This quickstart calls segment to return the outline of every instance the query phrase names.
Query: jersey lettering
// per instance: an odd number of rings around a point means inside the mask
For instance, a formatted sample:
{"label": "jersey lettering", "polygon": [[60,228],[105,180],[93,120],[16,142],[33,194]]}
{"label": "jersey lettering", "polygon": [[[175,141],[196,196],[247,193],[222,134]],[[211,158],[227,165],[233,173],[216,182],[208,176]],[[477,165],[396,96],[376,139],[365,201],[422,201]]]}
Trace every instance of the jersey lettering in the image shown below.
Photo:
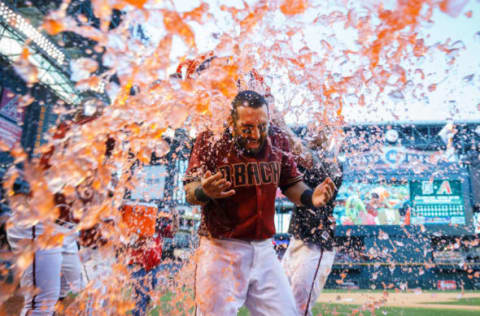
{"label": "jersey lettering", "polygon": [[223,176],[227,181],[232,182],[231,175],[231,166],[227,165],[220,167],[219,168],[221,172],[222,172]]}
{"label": "jersey lettering", "polygon": [[246,185],[246,165],[243,163],[233,164],[234,170],[234,180],[235,178],[234,185],[235,187],[242,186]]}
{"label": "jersey lettering", "polygon": [[276,161],[274,162],[259,162],[237,163],[230,165],[225,165],[218,168],[220,170],[226,180],[232,183],[232,187],[249,186],[253,186],[269,184],[278,184],[280,180],[280,163]]}
{"label": "jersey lettering", "polygon": [[256,185],[261,184],[260,175],[259,177],[258,167],[257,163],[248,163],[247,168],[248,185]]}

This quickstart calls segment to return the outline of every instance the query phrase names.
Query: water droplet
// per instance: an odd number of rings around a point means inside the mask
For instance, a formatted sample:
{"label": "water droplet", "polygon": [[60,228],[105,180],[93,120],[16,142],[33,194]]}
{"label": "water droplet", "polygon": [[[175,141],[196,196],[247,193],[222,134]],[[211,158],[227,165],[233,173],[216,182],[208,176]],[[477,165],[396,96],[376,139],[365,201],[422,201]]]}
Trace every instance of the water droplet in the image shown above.
{"label": "water droplet", "polygon": [[465,49],[465,45],[463,41],[459,40],[455,41],[451,46],[451,48],[460,49]]}
{"label": "water droplet", "polygon": [[343,76],[339,73],[334,73],[333,76],[334,81],[338,83],[340,80],[341,82],[342,77]]}
{"label": "water droplet", "polygon": [[404,99],[404,95],[402,91],[400,90],[394,90],[389,93],[388,96],[395,101],[402,100]]}
{"label": "water droplet", "polygon": [[463,76],[463,81],[466,83],[468,83],[472,81],[475,75],[474,74],[470,74],[468,75],[464,77]]}
{"label": "water droplet", "polygon": [[474,39],[475,41],[480,43],[480,31],[476,32],[474,35]]}

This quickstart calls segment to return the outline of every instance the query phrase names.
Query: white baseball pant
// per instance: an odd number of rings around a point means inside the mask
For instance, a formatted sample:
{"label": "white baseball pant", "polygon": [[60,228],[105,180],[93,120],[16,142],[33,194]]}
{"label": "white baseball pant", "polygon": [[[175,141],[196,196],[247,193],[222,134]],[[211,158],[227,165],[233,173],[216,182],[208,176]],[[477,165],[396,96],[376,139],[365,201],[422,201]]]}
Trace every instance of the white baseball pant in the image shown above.
{"label": "white baseball pant", "polygon": [[244,305],[248,308],[252,316],[262,315],[289,316],[297,315],[296,305],[287,279],[274,250],[271,239],[249,242],[231,239],[214,239],[202,237],[196,255],[195,287],[196,315],[216,315],[220,316],[237,315],[239,308]]}
{"label": "white baseball pant", "polygon": [[285,254],[282,260],[282,264],[293,291],[299,315],[306,316],[312,316],[311,310],[319,296],[326,282],[335,258],[335,250],[331,251],[325,251],[320,246],[292,238]]}
{"label": "white baseball pant", "polygon": [[[82,267],[78,253],[78,247],[76,243],[76,234],[71,227],[67,227],[56,225],[55,233],[64,233],[65,237],[62,247],[58,247],[49,249],[42,249],[35,251],[33,262],[24,272],[21,278],[20,283],[21,287],[26,289],[24,296],[25,302],[21,315],[29,315],[33,316],[42,315],[53,315],[55,309],[55,305],[60,297],[65,297],[70,291],[77,292],[83,287],[82,276]],[[33,226],[22,226],[18,225],[11,227],[7,230],[7,237],[12,250],[17,253],[21,252],[28,243],[35,243],[36,239],[45,231],[41,223]]]}

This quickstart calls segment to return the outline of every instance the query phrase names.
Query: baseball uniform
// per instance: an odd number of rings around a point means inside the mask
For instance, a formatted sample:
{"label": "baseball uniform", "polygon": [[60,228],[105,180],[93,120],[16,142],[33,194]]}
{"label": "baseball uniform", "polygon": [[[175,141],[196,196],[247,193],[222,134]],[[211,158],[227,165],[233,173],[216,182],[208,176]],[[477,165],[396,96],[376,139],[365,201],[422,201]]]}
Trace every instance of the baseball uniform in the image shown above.
{"label": "baseball uniform", "polygon": [[[332,198],[326,206],[315,209],[310,209],[303,207],[296,207],[293,212],[290,224],[289,231],[293,236],[283,258],[282,263],[292,288],[300,315],[311,315],[311,309],[324,286],[333,264],[335,255],[334,238],[335,221],[333,215],[334,201],[343,178],[340,167],[332,162],[328,163],[321,159],[316,159],[312,168],[308,169],[300,168],[304,175],[303,181],[313,188],[329,177],[335,182],[336,190]],[[339,171],[334,173],[333,170]]]}
{"label": "baseball uniform", "polygon": [[296,315],[296,308],[293,296],[286,277],[277,258],[272,245],[272,237],[275,233],[274,219],[275,211],[274,203],[278,187],[285,188],[302,180],[302,176],[298,171],[293,158],[283,151],[272,145],[272,138],[282,138],[282,134],[269,135],[262,150],[254,156],[246,155],[232,137],[228,129],[217,141],[211,133],[205,132],[198,136],[193,148],[184,182],[199,181],[201,176],[207,171],[214,173],[221,171],[236,192],[232,197],[209,201],[202,209],[202,220],[199,232],[201,237],[197,255],[195,285],[197,315],[235,315],[243,304],[249,309],[252,315]]}

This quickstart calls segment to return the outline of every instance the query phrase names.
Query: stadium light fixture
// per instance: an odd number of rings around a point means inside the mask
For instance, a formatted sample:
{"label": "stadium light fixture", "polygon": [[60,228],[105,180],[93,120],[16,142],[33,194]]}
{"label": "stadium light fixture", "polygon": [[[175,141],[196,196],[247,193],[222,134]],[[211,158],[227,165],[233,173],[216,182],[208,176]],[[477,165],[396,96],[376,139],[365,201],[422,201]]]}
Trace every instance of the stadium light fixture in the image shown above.
{"label": "stadium light fixture", "polygon": [[38,31],[24,18],[20,15],[16,13],[7,6],[2,2],[0,2],[0,17],[8,23],[11,26],[15,28],[23,34],[26,38],[31,40],[43,50],[50,57],[55,60],[61,65],[65,62],[65,56],[54,44]]}

